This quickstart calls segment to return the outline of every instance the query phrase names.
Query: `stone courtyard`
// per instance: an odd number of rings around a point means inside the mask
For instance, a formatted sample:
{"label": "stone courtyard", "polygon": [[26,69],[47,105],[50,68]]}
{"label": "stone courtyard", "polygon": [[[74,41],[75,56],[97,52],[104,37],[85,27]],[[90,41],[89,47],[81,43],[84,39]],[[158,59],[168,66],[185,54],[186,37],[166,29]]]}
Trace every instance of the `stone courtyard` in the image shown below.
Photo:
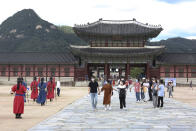
{"label": "stone courtyard", "polygon": [[78,100],[66,107],[61,111],[35,126],[28,131],[35,131],[39,130],[44,131],[50,130],[49,131],[55,130],[53,131],[171,131],[196,131],[196,109],[186,104],[177,101],[171,98],[164,98],[164,109],[154,109],[151,102],[146,103],[142,102],[136,103],[135,99],[135,95],[133,91],[127,93],[126,104],[127,102],[127,109],[122,111],[119,107],[119,103],[118,94],[115,90],[112,99],[112,110],[105,111],[102,104],[103,100],[103,92],[98,97],[98,107],[96,111],[92,110],[90,103],[90,97],[86,96]]}

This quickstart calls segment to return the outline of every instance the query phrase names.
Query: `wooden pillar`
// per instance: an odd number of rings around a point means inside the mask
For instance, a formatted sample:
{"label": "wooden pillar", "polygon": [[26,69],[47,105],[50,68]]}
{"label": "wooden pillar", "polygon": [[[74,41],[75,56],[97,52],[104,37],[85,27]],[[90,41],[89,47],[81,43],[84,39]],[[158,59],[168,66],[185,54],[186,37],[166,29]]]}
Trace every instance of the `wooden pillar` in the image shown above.
{"label": "wooden pillar", "polygon": [[130,64],[127,63],[126,66],[125,78],[127,81],[130,74]]}
{"label": "wooden pillar", "polygon": [[85,63],[85,80],[88,80],[89,78],[89,67],[88,63]]}
{"label": "wooden pillar", "polygon": [[176,66],[174,64],[174,78],[176,78]]}
{"label": "wooden pillar", "polygon": [[8,66],[8,81],[10,81],[10,63]]}
{"label": "wooden pillar", "polygon": [[107,79],[111,78],[110,77],[110,65],[108,63],[107,68],[108,68],[107,71],[108,69],[107,75]]}
{"label": "wooden pillar", "polygon": [[21,67],[20,72],[20,77],[23,77],[23,65],[19,66]]}
{"label": "wooden pillar", "polygon": [[97,69],[97,76],[99,79],[100,75],[99,72],[100,74],[99,68],[98,66]]}
{"label": "wooden pillar", "polygon": [[106,80],[109,79],[110,73],[109,64],[105,63],[104,68],[104,75]]}
{"label": "wooden pillar", "polygon": [[26,65],[24,63],[23,68],[23,75],[25,72],[24,78],[25,76],[25,82],[26,80]]}
{"label": "wooden pillar", "polygon": [[46,80],[47,82],[48,74],[48,65],[46,63]]}
{"label": "wooden pillar", "polygon": [[189,79],[188,74],[188,65],[186,65],[186,71],[187,83]]}
{"label": "wooden pillar", "polygon": [[60,80],[60,75],[61,77],[60,70],[60,63],[59,65],[59,71],[58,69],[59,73],[58,71],[59,75],[59,82]]}
{"label": "wooden pillar", "polygon": [[147,63],[146,66],[146,77],[148,80],[150,76],[149,69],[149,63]]}
{"label": "wooden pillar", "polygon": [[108,41],[105,41],[105,47],[108,47]]}
{"label": "wooden pillar", "polygon": [[122,68],[120,66],[119,71],[119,77],[121,80],[122,72]]}

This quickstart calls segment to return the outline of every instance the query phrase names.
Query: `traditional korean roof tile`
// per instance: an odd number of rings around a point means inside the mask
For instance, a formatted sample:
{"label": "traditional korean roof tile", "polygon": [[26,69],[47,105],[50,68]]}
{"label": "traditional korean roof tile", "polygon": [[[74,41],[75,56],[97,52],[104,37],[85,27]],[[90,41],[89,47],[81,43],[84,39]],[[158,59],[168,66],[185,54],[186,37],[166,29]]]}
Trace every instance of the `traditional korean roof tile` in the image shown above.
{"label": "traditional korean roof tile", "polygon": [[196,65],[196,53],[164,53],[162,54],[157,58],[158,62],[158,64],[173,65]]}
{"label": "traditional korean roof tile", "polygon": [[150,55],[159,55],[164,51],[165,47],[163,46],[153,46],[135,47],[99,47],[81,46],[73,46],[73,45],[71,46],[72,50],[73,54],[74,54],[78,56],[97,56],[114,57],[122,57],[133,56]]}
{"label": "traditional korean roof tile", "polygon": [[76,34],[80,36],[85,35],[89,35],[87,36],[94,35],[104,35],[102,36],[108,35],[129,36],[127,37],[140,36],[144,36],[148,38],[152,38],[157,36],[163,29],[161,26],[162,25],[154,25],[144,24],[137,21],[135,19],[131,20],[103,20],[101,19],[93,23],[89,23],[85,25],[75,25],[75,27],[73,28]]}
{"label": "traditional korean roof tile", "polygon": [[77,63],[76,59],[74,57],[71,53],[47,53],[29,52],[22,52],[18,53],[0,53],[0,64],[73,64]]}

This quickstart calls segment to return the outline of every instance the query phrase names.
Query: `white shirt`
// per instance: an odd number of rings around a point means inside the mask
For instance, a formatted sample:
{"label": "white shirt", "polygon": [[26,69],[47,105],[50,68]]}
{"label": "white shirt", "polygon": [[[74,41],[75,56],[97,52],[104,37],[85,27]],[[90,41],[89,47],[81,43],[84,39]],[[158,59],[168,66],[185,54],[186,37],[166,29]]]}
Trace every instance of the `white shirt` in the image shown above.
{"label": "white shirt", "polygon": [[158,96],[159,96],[163,97],[164,95],[164,85],[162,84],[158,86],[158,90],[159,88],[158,92]]}
{"label": "white shirt", "polygon": [[56,87],[60,89],[60,81],[57,81],[57,83]]}

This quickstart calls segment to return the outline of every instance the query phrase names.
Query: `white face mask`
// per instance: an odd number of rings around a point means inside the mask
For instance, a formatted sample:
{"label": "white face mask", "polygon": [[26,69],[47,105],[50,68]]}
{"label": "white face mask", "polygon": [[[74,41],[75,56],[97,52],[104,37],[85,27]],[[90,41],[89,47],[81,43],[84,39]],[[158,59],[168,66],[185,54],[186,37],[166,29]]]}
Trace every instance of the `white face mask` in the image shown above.
{"label": "white face mask", "polygon": [[94,79],[90,79],[94,82],[96,80]]}

